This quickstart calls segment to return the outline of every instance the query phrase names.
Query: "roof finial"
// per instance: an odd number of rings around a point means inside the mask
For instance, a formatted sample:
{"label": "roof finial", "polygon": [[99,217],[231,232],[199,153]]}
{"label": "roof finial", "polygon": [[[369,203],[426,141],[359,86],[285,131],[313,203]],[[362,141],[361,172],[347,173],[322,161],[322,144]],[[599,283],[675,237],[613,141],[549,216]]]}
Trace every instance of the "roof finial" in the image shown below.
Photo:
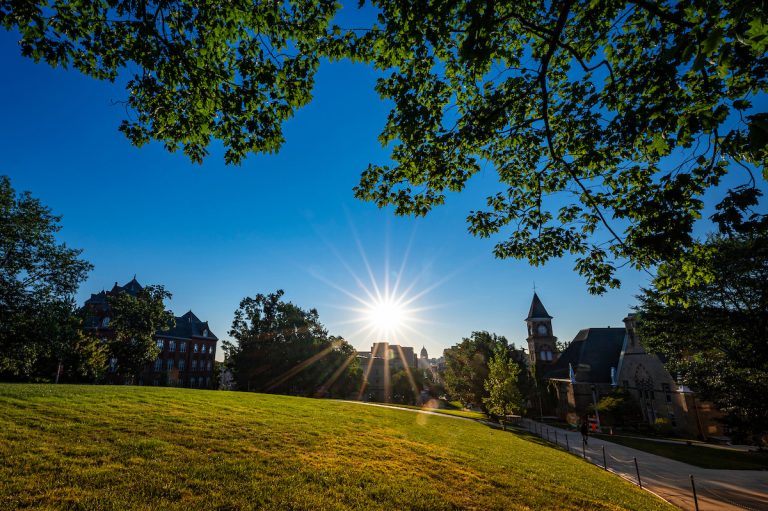
{"label": "roof finial", "polygon": [[536,292],[536,288],[535,281],[533,281],[533,289],[534,293]]}

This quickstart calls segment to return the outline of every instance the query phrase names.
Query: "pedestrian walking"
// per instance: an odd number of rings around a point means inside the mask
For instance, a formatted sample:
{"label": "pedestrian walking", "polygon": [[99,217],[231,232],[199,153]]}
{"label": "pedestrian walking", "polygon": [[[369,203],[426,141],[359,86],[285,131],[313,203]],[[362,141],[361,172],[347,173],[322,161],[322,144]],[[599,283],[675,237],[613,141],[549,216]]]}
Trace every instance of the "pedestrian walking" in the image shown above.
{"label": "pedestrian walking", "polygon": [[586,446],[588,443],[589,425],[587,420],[582,420],[581,422],[580,429],[582,436],[583,442]]}

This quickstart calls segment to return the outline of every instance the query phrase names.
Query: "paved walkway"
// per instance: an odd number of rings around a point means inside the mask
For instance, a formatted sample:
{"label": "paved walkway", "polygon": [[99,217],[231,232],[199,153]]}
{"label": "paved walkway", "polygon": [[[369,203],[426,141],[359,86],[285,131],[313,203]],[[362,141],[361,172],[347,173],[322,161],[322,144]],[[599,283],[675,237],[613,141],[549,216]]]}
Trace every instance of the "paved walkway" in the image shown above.
{"label": "paved walkway", "polygon": [[[639,469],[641,485],[683,509],[695,509],[690,475],[693,476],[698,498],[698,510],[703,511],[736,510],[768,510],[768,471],[705,469],[592,437],[588,441],[588,446],[582,450],[581,434],[524,419],[521,423],[521,427],[569,450],[576,455],[584,456],[598,466],[604,466],[604,458],[609,470],[637,484],[637,473]],[[605,459],[602,455],[605,447]]]}
{"label": "paved walkway", "polygon": [[[690,475],[694,477],[699,511],[768,511],[768,471],[732,470],[704,469],[628,447],[591,437],[586,448],[582,449],[581,434],[550,426],[524,418],[518,427],[540,436],[579,456],[584,456],[597,466],[604,466],[603,447],[605,447],[605,460],[608,470],[634,483],[638,483],[637,474],[639,470],[642,487],[685,510],[695,510]],[[355,403],[435,415],[461,420],[471,420],[498,427],[495,423],[423,410],[403,408],[384,404],[349,401]]]}

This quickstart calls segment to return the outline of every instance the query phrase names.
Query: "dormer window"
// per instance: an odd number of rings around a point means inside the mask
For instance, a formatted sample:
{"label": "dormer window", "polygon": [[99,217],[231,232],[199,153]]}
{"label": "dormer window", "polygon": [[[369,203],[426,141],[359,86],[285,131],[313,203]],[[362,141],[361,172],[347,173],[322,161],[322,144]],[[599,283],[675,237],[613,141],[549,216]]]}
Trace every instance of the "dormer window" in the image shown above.
{"label": "dormer window", "polygon": [[208,337],[208,329],[205,329],[203,332],[203,337]]}

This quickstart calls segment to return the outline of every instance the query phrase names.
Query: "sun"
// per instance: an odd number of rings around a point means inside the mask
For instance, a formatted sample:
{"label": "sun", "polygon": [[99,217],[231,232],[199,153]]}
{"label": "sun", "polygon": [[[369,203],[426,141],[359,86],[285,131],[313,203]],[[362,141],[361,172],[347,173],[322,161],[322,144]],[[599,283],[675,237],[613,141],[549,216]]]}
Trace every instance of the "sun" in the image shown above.
{"label": "sun", "polygon": [[399,301],[391,297],[384,297],[375,300],[369,303],[365,315],[370,327],[375,330],[383,332],[392,332],[397,331],[408,321],[408,311],[404,305]]}

